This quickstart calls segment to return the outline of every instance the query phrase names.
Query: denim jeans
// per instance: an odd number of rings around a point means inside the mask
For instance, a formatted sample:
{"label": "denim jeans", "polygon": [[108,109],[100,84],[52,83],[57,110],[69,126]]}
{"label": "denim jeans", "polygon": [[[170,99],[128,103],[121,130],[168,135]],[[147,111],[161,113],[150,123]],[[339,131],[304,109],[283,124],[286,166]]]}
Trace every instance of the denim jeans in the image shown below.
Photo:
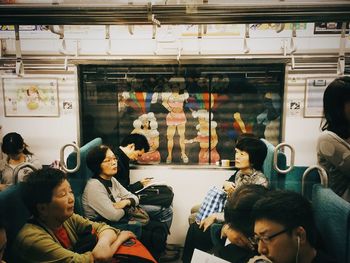
{"label": "denim jeans", "polygon": [[173,215],[173,211],[172,206],[171,206],[167,208],[159,206],[153,205],[139,205],[149,214],[150,218],[150,219],[165,223],[166,223],[167,226],[169,230],[170,228],[172,223]]}

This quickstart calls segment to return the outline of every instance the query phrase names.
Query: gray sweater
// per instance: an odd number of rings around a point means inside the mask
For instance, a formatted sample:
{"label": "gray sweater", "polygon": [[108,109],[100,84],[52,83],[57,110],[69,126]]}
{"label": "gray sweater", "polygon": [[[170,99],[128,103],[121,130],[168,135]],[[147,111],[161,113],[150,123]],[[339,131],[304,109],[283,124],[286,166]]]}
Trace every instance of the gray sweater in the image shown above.
{"label": "gray sweater", "polygon": [[317,153],[318,161],[319,165],[323,167],[327,172],[329,181],[329,185],[332,190],[340,196],[349,202],[350,202],[350,143],[341,138],[333,132],[329,131],[324,131],[318,139],[317,146]]}
{"label": "gray sweater", "polygon": [[[105,187],[99,180],[93,178],[88,181],[83,194],[82,199],[85,216],[90,219],[94,219],[98,217],[98,215],[110,221],[118,222],[125,214],[124,209],[116,209],[113,204]],[[137,197],[123,187],[115,178],[111,178],[112,183],[111,192],[116,202],[126,199],[131,198],[135,200],[135,204],[138,205],[139,201]]]}

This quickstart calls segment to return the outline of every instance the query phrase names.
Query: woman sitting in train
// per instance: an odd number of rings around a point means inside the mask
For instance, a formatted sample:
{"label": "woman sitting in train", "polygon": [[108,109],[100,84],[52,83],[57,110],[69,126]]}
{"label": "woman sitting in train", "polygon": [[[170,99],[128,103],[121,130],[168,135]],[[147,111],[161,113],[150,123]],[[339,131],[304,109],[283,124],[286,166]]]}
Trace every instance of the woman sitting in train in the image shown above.
{"label": "woman sitting in train", "polygon": [[[26,205],[33,216],[24,226],[20,231],[16,238],[13,249],[13,254],[17,257],[16,262],[105,262],[111,259],[115,252],[121,244],[130,238],[135,237],[133,233],[129,231],[121,231],[102,223],[93,222],[78,215],[73,213],[74,207],[74,196],[69,183],[66,178],[65,173],[60,170],[51,168],[37,170],[29,174],[23,184],[23,200]],[[91,235],[91,228],[95,231],[97,238]],[[89,243],[83,242],[89,240]],[[87,239],[88,236],[93,238]]]}
{"label": "woman sitting in train", "polygon": [[329,84],[324,93],[323,99],[324,115],[324,121],[322,127],[322,133],[318,139],[317,146],[317,152],[318,162],[327,172],[329,179],[330,188],[336,193],[344,199],[350,202],[350,77],[342,77],[335,80]]}
{"label": "woman sitting in train", "polygon": [[[4,190],[8,186],[16,183],[14,172],[15,168],[24,163],[29,163],[33,165],[36,169],[40,169],[41,165],[38,159],[34,155],[33,153],[28,150],[28,145],[24,141],[21,135],[15,132],[7,133],[3,138],[2,145],[2,152],[6,154],[7,158],[4,163],[0,165],[0,172],[1,176],[0,185],[0,191]],[[33,170],[27,167],[22,169],[18,172],[17,182],[23,181],[24,177]]]}
{"label": "woman sitting in train", "polygon": [[[263,163],[267,154],[267,148],[264,142],[256,138],[246,137],[239,140],[236,146],[235,161],[235,165],[238,170],[229,180],[224,183],[224,189],[228,194],[228,196],[235,192],[235,189],[243,185],[255,184],[265,186],[263,187],[268,187],[268,181],[264,174],[261,172]],[[224,221],[224,215],[224,212],[214,213],[203,219],[199,222],[195,222],[191,224],[187,232],[183,256],[183,262],[190,262],[194,249],[197,248],[205,251],[210,250],[213,246],[210,233],[210,229],[213,224],[218,222],[221,223]]]}
{"label": "woman sitting in train", "polygon": [[92,178],[88,180],[82,198],[83,206],[86,217],[92,220],[101,221],[108,221],[110,224],[119,228],[133,231],[140,239],[141,235],[141,224],[137,222],[134,222],[130,225],[126,219],[127,209],[139,204],[139,198],[124,188],[113,176],[117,173],[118,165],[117,166],[118,161],[111,149],[105,145],[100,145],[91,149],[86,158],[87,167],[93,172]]}

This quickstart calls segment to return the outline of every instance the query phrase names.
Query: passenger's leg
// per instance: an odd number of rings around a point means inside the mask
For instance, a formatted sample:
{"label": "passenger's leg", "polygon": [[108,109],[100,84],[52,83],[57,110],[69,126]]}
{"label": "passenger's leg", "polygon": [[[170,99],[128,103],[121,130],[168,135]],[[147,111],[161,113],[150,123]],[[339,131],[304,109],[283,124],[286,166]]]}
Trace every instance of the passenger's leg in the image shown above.
{"label": "passenger's leg", "polygon": [[211,239],[210,229],[207,229],[204,233],[202,229],[200,229],[198,223],[195,223],[191,224],[187,232],[184,248],[182,257],[183,263],[190,263],[191,261],[194,250],[196,248],[203,251],[207,251],[211,249],[212,249],[213,245]]}
{"label": "passenger's leg", "polygon": [[168,228],[169,230],[170,228],[172,223],[173,215],[173,210],[171,206],[167,208],[159,206],[153,205],[140,205],[148,214],[152,220],[155,220],[166,224]]}

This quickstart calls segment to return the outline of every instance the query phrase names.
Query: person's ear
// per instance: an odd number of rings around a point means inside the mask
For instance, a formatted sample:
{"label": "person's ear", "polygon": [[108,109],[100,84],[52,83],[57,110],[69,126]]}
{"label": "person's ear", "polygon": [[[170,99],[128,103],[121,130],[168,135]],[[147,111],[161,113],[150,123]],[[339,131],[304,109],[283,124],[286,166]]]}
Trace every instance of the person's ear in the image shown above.
{"label": "person's ear", "polygon": [[37,203],[36,207],[39,215],[45,217],[49,214],[48,208],[48,204],[42,203],[38,204]]}
{"label": "person's ear", "polygon": [[301,244],[306,242],[307,241],[306,237],[306,233],[305,229],[301,226],[297,227],[295,231],[297,232],[295,233],[298,240],[300,241],[297,241]]}

